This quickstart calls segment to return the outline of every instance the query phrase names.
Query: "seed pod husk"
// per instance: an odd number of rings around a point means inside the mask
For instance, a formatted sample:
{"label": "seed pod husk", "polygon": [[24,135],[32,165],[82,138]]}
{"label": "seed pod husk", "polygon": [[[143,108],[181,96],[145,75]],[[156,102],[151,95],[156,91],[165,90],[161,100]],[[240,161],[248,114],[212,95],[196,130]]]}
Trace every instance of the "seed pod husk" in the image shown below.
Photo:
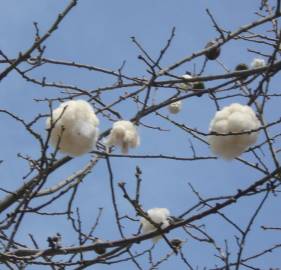
{"label": "seed pod husk", "polygon": [[[214,47],[216,48],[209,49],[205,54],[206,58],[210,60],[214,60],[218,58],[220,54],[221,50],[220,47]],[[213,45],[217,43],[213,41],[209,41],[205,47],[206,48],[213,46]]]}
{"label": "seed pod husk", "polygon": [[[249,69],[248,65],[244,64],[245,63],[241,63],[237,65],[235,69],[235,71],[244,71]],[[240,75],[239,78],[241,80],[246,80],[248,77],[248,75]]]}

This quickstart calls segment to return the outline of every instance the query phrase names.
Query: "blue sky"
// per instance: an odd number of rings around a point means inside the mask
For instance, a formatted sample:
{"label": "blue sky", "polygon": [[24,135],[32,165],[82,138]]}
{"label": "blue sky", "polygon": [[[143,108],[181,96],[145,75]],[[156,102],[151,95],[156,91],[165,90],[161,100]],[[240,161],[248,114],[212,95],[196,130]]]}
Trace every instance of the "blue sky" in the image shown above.
{"label": "blue sky", "polygon": [[[246,1],[168,0],[119,1],[107,0],[102,1],[80,0],[78,4],[64,20],[57,31],[44,43],[47,47],[45,57],[53,59],[72,61],[115,70],[126,60],[124,71],[128,75],[141,77],[147,75],[145,66],[137,58],[139,52],[129,38],[134,35],[153,57],[157,57],[160,50],[164,45],[174,25],[176,28],[176,36],[162,63],[163,67],[168,66],[188,55],[203,48],[208,41],[218,36],[211,24],[205,9],[209,9],[223,28],[231,31],[257,18],[254,12],[259,8],[258,1],[250,0]],[[197,200],[188,187],[188,181],[205,197],[230,194],[248,185],[261,175],[236,161],[230,162],[218,160],[186,162],[182,161],[123,159],[111,159],[112,163],[115,183],[125,181],[129,190],[133,192],[135,187],[135,166],[140,166],[143,172],[142,197],[141,201],[145,209],[156,207],[168,207],[174,215],[180,214]],[[20,1],[12,0],[2,0],[0,12],[0,49],[11,58],[16,57],[18,53],[30,47],[34,38],[33,21],[38,22],[41,34],[45,32],[61,10],[67,5],[68,1],[43,0],[39,1],[33,0]],[[117,229],[112,220],[114,216],[110,197],[108,175],[104,161],[101,161],[80,187],[76,206],[80,206],[85,228],[89,229],[95,218],[99,207],[104,207],[104,214],[96,235],[107,240],[120,239]],[[21,184],[23,175],[27,172],[27,164],[16,156],[18,152],[38,158],[41,154],[37,143],[16,123],[6,116],[1,114],[0,119],[2,126],[0,136],[1,147],[0,158],[6,161],[0,166],[1,186],[13,190]],[[36,98],[53,98],[59,95],[59,89],[41,88],[23,80],[14,71],[0,83],[0,108],[10,110],[28,121],[39,113],[48,113],[47,104],[34,102]],[[140,128],[141,147],[131,152],[138,154],[167,154],[185,156],[192,156],[187,134],[174,128],[159,118],[150,116],[144,119],[145,124],[158,124],[170,131],[164,132]],[[24,221],[23,225],[16,238],[31,246],[27,233],[31,231],[42,247],[47,247],[46,238],[58,231],[63,232],[64,244],[72,244],[77,242],[76,236],[69,230],[69,225],[63,217],[56,220],[29,215]],[[114,78],[96,73],[63,67],[47,66],[32,72],[33,76],[39,79],[46,75],[48,80],[81,86],[88,89],[92,89],[111,84]],[[215,106],[206,98],[196,98],[185,101],[181,115],[171,116],[176,120],[207,132],[209,123],[215,111]],[[247,51],[249,44],[241,42],[230,42],[222,51],[220,59],[229,69],[233,69],[238,62],[250,63],[254,56]],[[191,240],[184,246],[184,252],[193,265],[212,267],[218,260],[213,256],[215,252]],[[208,226],[211,234],[218,237],[218,242],[222,245],[227,238],[231,247],[235,246],[234,231],[219,218],[210,217],[204,221]],[[258,199],[243,199],[239,206],[230,207],[226,212],[234,220],[245,225],[246,219],[254,210]],[[266,239],[259,229],[252,232],[247,243],[249,255],[267,247],[281,239],[268,233]],[[277,226],[279,220],[275,218],[280,214],[280,199],[272,198],[267,204],[263,213],[256,223],[260,225],[266,220],[267,225]],[[52,175],[48,183],[50,185],[69,175],[88,161],[90,156],[86,155],[75,159]],[[137,110],[133,103],[116,107],[125,119],[132,117]],[[281,264],[277,252],[268,256],[258,265],[277,267]],[[281,107],[273,100],[270,109],[266,109],[266,116],[270,120],[276,119]],[[164,270],[174,267],[184,270],[184,266],[176,257],[159,267]],[[122,213],[133,214],[132,209],[118,191],[118,200]],[[216,63],[209,63],[205,75],[223,73],[223,69]],[[180,76],[187,70],[193,71],[193,64],[186,64],[173,72]],[[170,249],[163,241],[158,243],[156,254],[163,254]],[[212,155],[207,146],[195,144],[200,155]],[[122,265],[111,265],[110,269],[134,269],[134,265],[127,263]],[[100,131],[110,128],[111,123],[101,117]],[[44,120],[35,127],[45,137]],[[136,231],[138,226],[128,224],[128,234]],[[272,86],[276,91],[281,79],[277,78]],[[181,237],[183,233],[179,230],[168,235]],[[202,62],[201,58],[194,62],[199,67]],[[158,92],[157,100],[166,95]],[[62,199],[58,206],[62,207],[66,201]],[[270,160],[266,160],[269,167],[274,167]],[[93,269],[106,269],[106,266],[98,266]],[[106,97],[109,101],[113,98],[110,93]],[[166,108],[160,111],[168,116]],[[145,260],[139,260],[140,264],[145,266]],[[251,160],[251,155],[242,156]],[[243,101],[232,98],[232,102]],[[226,105],[229,101],[220,103]]]}

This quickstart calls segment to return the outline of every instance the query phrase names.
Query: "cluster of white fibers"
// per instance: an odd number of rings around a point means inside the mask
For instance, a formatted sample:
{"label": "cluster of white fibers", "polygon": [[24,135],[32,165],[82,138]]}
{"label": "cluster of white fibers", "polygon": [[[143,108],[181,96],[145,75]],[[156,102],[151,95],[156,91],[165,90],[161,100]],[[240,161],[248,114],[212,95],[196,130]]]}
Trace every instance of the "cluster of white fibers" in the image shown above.
{"label": "cluster of white fibers", "polygon": [[[242,105],[237,103],[234,103],[230,105],[225,107],[221,110],[216,113],[210,124],[209,132],[214,132],[220,134],[238,133],[245,132],[257,129],[260,127],[260,122],[257,118],[252,108],[246,105]],[[258,135],[258,131],[237,135],[228,135],[224,136],[214,135],[210,135],[208,139],[212,150],[214,153],[223,158],[229,160],[237,157],[241,155],[248,147],[256,142]]]}
{"label": "cluster of white fibers", "polygon": [[[169,223],[170,211],[166,208],[151,208],[153,209],[149,209],[147,212],[148,217],[156,224],[160,224],[158,225],[163,229],[169,226],[171,224]],[[143,216],[140,220],[142,227],[142,232],[145,234],[156,230],[157,228],[146,219]],[[152,240],[155,244],[160,238],[161,240],[161,236],[157,236],[152,239]]]}
{"label": "cluster of white fibers", "polygon": [[182,104],[181,100],[174,102],[169,104],[168,108],[170,113],[175,114],[176,114],[181,111],[182,105]]}
{"label": "cluster of white fibers", "polygon": [[[193,83],[191,82],[185,82],[183,83],[179,83],[178,86],[181,90],[188,90],[192,89],[193,85]],[[184,74],[183,76],[182,74],[182,78],[187,79],[191,79],[192,77],[192,76],[188,74]]]}
{"label": "cluster of white fibers", "polygon": [[266,64],[265,60],[260,58],[255,58],[251,63],[251,67],[253,68],[257,68],[264,67]]}
{"label": "cluster of white fibers", "polygon": [[61,151],[72,156],[78,156],[86,153],[92,150],[96,143],[98,136],[98,129],[99,121],[95,113],[91,104],[83,100],[72,100],[65,102],[61,103],[59,107],[52,111],[52,116],[47,119],[46,123],[47,129],[51,129],[50,142],[54,147],[58,147],[60,151]]}
{"label": "cluster of white fibers", "polygon": [[128,148],[134,148],[140,145],[140,139],[137,130],[135,126],[132,122],[124,120],[121,120],[114,123],[112,128],[108,137],[106,138],[105,143],[108,146],[120,146],[123,154],[127,154],[128,152]]}

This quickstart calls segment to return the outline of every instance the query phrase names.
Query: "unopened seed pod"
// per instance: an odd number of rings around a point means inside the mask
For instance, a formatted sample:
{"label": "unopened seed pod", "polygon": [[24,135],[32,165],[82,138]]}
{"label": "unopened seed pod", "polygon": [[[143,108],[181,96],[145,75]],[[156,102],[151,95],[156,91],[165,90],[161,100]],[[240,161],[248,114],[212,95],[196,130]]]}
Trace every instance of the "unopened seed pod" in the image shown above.
{"label": "unopened seed pod", "polygon": [[[237,65],[235,69],[235,71],[244,71],[249,69],[248,65],[244,64],[245,63],[241,63]],[[240,80],[244,80],[248,78],[248,75],[241,75],[239,76]]]}
{"label": "unopened seed pod", "polygon": [[193,89],[200,90],[204,90],[205,89],[205,85],[204,82],[195,82],[193,86]]}
{"label": "unopened seed pod", "polygon": [[[96,253],[100,255],[104,254],[106,252],[106,248],[98,246],[96,246],[93,248]],[[96,239],[95,244],[98,244],[103,243],[105,242],[100,239]]]}
{"label": "unopened seed pod", "polygon": [[[195,82],[193,86],[193,89],[197,91],[198,90],[204,90],[205,89],[205,85],[204,82]],[[202,96],[202,93],[199,93],[202,91],[198,91],[200,92],[196,95],[199,97]]]}
{"label": "unopened seed pod", "polygon": [[[217,47],[209,49],[210,50],[206,51],[205,56],[210,60],[214,60],[218,58],[220,54],[221,50],[220,51],[220,47],[217,46]],[[210,47],[216,44],[216,42],[212,41],[210,41],[210,43],[209,41],[205,47],[206,48]]]}
{"label": "unopened seed pod", "polygon": [[184,242],[180,239],[176,238],[174,240],[173,238],[170,242],[174,248],[179,249],[180,249],[183,243]]}

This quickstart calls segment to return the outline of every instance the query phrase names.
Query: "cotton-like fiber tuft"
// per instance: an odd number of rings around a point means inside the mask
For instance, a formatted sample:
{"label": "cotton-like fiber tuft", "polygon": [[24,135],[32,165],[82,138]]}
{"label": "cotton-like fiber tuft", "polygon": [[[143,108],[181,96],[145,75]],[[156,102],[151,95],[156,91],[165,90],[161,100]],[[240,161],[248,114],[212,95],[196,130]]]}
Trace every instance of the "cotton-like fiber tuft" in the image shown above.
{"label": "cotton-like fiber tuft", "polygon": [[83,100],[72,100],[65,102],[61,103],[59,107],[52,112],[52,116],[47,119],[46,124],[47,129],[51,129],[50,142],[53,147],[58,147],[60,151],[72,156],[77,156],[82,155],[90,151],[95,147],[98,136],[98,129],[99,121],[90,103]]}
{"label": "cotton-like fiber tuft", "polygon": [[132,122],[124,120],[122,120],[114,123],[112,128],[108,137],[106,138],[105,143],[108,146],[117,146],[121,147],[121,150],[123,154],[127,154],[129,148],[134,148],[140,145],[140,139],[137,130],[135,126]]}
{"label": "cotton-like fiber tuft", "polygon": [[175,114],[176,114],[181,111],[182,106],[182,102],[180,100],[169,104],[168,108],[170,113]]}
{"label": "cotton-like fiber tuft", "polygon": [[[170,211],[166,208],[152,208],[147,211],[147,214],[152,221],[157,224],[163,229],[169,226],[171,224],[169,223]],[[142,232],[145,234],[156,230],[157,228],[146,219],[142,217],[140,221],[142,226]],[[161,236],[157,236],[152,239],[152,240],[155,244],[160,238],[161,240]]]}
{"label": "cotton-like fiber tuft", "polygon": [[257,68],[264,67],[266,64],[265,60],[260,58],[255,58],[251,63],[251,67],[253,68]]}
{"label": "cotton-like fiber tuft", "polygon": [[[179,83],[178,86],[180,90],[185,90],[185,91],[189,90],[193,88],[193,83],[191,82],[186,82],[182,83]],[[184,74],[183,76],[182,74],[182,78],[187,79],[191,79],[192,77],[192,76],[188,74]]]}
{"label": "cotton-like fiber tuft", "polygon": [[224,159],[229,160],[233,159],[241,155],[249,146],[253,145],[256,141],[258,136],[258,132],[250,132],[251,130],[255,130],[259,128],[261,124],[260,123],[251,107],[235,103],[225,107],[216,113],[210,124],[209,131],[210,133],[214,132],[220,134],[238,133],[245,132],[249,131],[249,133],[238,135],[228,135],[224,136],[214,135],[209,135],[208,139],[210,144],[211,149],[216,155],[220,156]]}

